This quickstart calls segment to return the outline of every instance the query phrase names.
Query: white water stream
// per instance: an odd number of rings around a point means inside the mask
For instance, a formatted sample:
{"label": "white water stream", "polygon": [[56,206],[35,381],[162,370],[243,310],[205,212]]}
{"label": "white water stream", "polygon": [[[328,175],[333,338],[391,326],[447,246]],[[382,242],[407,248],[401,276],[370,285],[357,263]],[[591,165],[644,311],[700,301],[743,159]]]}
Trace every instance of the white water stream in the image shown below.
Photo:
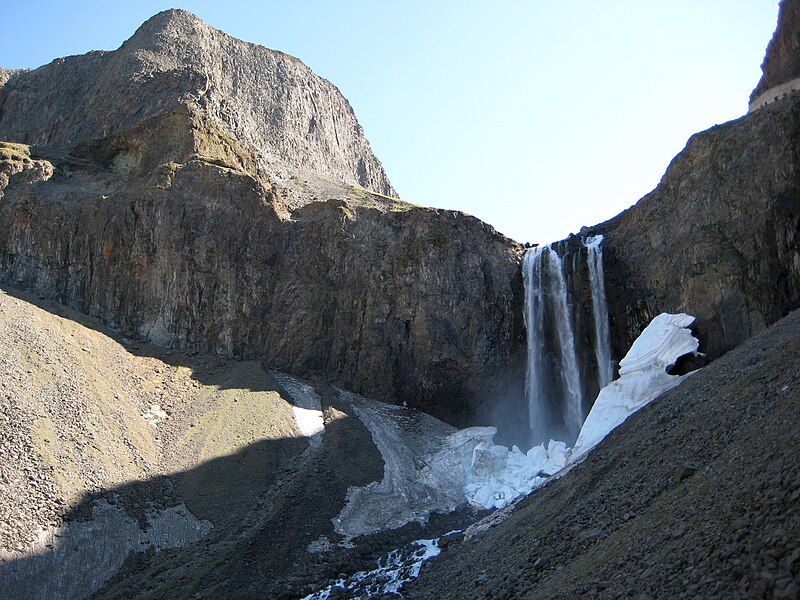
{"label": "white water stream", "polygon": [[525,309],[524,316],[527,330],[528,350],[528,362],[526,382],[526,398],[529,409],[529,423],[532,441],[536,444],[546,441],[552,437],[566,437],[574,441],[584,420],[582,387],[579,363],[576,351],[571,308],[563,262],[557,253],[548,246],[529,249],[523,259],[523,277],[525,288]]}
{"label": "white water stream", "polygon": [[594,350],[598,373],[598,384],[601,389],[610,383],[613,377],[613,365],[611,360],[609,318],[605,287],[605,280],[603,264],[602,234],[584,239],[588,254],[587,258],[591,289],[594,329]]}

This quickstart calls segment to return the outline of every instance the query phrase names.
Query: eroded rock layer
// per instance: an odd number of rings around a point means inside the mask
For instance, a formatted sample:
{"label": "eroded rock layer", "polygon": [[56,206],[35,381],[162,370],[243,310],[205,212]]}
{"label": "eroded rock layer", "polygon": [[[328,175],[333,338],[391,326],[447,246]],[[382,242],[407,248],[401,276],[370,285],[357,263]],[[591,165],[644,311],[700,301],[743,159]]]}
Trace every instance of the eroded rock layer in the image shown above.
{"label": "eroded rock layer", "polygon": [[[207,126],[207,118],[185,106],[121,133],[66,149],[5,144],[2,173],[8,183],[0,203],[0,271],[6,280],[99,317],[119,331],[164,345],[262,359],[276,368],[297,374],[322,373],[345,387],[385,399],[408,402],[456,422],[464,421],[479,399],[518,376],[524,353],[521,313],[515,310],[522,297],[517,246],[480,221],[459,213],[420,208],[353,187],[325,183],[326,200],[306,204],[284,218],[280,187],[251,173],[251,155],[224,132]],[[319,179],[307,182],[320,189]]]}

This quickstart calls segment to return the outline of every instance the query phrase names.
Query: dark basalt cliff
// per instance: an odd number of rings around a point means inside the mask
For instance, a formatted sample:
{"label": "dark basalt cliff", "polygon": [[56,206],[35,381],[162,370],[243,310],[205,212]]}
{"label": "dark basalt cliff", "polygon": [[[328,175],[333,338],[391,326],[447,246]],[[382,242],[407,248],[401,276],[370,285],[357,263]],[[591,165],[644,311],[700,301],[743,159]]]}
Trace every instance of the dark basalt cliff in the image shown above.
{"label": "dark basalt cliff", "polygon": [[[103,319],[123,333],[168,345],[264,360],[277,369],[301,375],[317,373],[347,388],[381,399],[408,403],[457,424],[473,423],[483,401],[518,405],[524,389],[525,342],[519,245],[469,215],[414,206],[389,197],[393,191],[345,99],[295,58],[230,38],[182,11],[167,11],[146,22],[119,50],[66,58],[31,72],[0,72],[0,138],[11,142],[0,149],[0,278]],[[711,359],[721,355],[800,304],[800,97],[796,93],[740,119],[693,136],[652,193],[613,220],[583,231],[582,235],[603,234],[614,356],[621,357],[646,324],[661,311],[684,311],[698,316],[697,332]],[[574,236],[558,244],[560,254],[568,254],[581,353],[591,365],[591,305],[581,238]],[[783,2],[779,27],[765,62],[765,79],[798,77],[795,46],[783,41],[797,36],[796,2]],[[583,380],[593,389],[594,374],[587,372]]]}
{"label": "dark basalt cliff", "polygon": [[753,91],[750,98],[751,101],[767,90],[792,80],[800,76],[800,3],[795,0],[782,0],[779,8],[778,26],[768,46],[765,58],[762,64],[762,77]]}
{"label": "dark basalt cliff", "polygon": [[746,117],[693,136],[685,149],[675,158],[659,186],[636,205],[609,222],[591,230],[606,235],[606,283],[616,354],[621,356],[638,333],[660,311],[683,311],[698,316],[697,329],[703,349],[714,359],[800,305],[800,97],[795,95]]}
{"label": "dark basalt cliff", "polygon": [[119,51],[62,59],[35,71],[13,74],[0,92],[0,138],[11,141],[0,149],[0,276],[6,281],[96,316],[125,334],[167,345],[263,360],[274,368],[302,375],[317,373],[342,386],[378,398],[414,405],[456,423],[465,423],[481,400],[510,389],[521,390],[525,350],[519,246],[477,219],[460,213],[417,207],[386,196],[393,191],[346,102],[332,85],[316,76],[296,59],[230,38],[180,10],[154,16]]}
{"label": "dark basalt cliff", "polygon": [[[672,162],[658,187],[621,215],[587,232],[605,234],[607,289],[615,354],[620,358],[644,326],[658,313],[682,311],[698,316],[696,327],[703,349],[713,360],[800,305],[800,95],[796,92],[741,118],[692,136],[685,148]],[[764,62],[764,80],[769,87],[800,76],[800,1],[782,1],[778,27]]]}

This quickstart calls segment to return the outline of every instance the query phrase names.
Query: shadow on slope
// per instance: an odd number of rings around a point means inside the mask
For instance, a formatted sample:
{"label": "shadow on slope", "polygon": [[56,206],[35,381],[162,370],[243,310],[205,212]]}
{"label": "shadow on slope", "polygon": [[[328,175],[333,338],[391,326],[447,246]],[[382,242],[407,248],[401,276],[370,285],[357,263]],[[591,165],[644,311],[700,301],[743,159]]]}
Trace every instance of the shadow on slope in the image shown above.
{"label": "shadow on slope", "polygon": [[[211,460],[187,471],[137,482],[85,496],[79,505],[65,515],[67,525],[40,554],[0,563],[0,587],[3,599],[85,598],[107,583],[101,597],[114,598],[181,597],[247,597],[251,594],[279,598],[278,581],[290,574],[302,577],[299,565],[309,562],[305,547],[321,536],[334,539],[331,520],[342,508],[348,486],[365,484],[382,476],[381,460],[359,420],[327,406],[329,420],[321,447],[313,450],[304,439],[264,440],[230,456]],[[316,574],[306,569],[309,581],[325,581],[330,576],[328,558],[320,555]]]}
{"label": "shadow on slope", "polygon": [[219,390],[232,389],[248,390],[254,392],[278,392],[285,398],[292,398],[261,366],[257,361],[246,361],[228,358],[212,354],[174,349],[155,345],[145,341],[126,338],[103,324],[99,320],[59,303],[0,282],[0,290],[13,297],[33,305],[58,317],[72,321],[86,328],[97,332],[115,341],[133,356],[155,359],[176,368],[184,367],[190,369],[190,378],[206,386],[212,386]]}
{"label": "shadow on slope", "polygon": [[[232,587],[244,586],[272,598],[281,591],[273,587],[290,572],[297,576],[295,563],[307,563],[306,546],[321,536],[334,537],[331,520],[343,507],[347,488],[382,479],[384,463],[359,419],[349,416],[323,381],[313,381],[323,403],[327,430],[320,445],[313,447],[299,435],[289,404],[291,397],[258,361],[236,361],[128,342],[99,325],[97,321],[56,304],[3,285],[2,292],[22,302],[7,302],[5,312],[24,322],[22,330],[12,326],[12,343],[26,343],[25,356],[13,351],[6,356],[13,368],[36,369],[36,363],[11,364],[43,347],[57,366],[77,372],[85,380],[110,376],[109,369],[119,368],[116,387],[86,387],[86,393],[102,394],[79,409],[90,414],[107,403],[132,413],[119,423],[127,444],[155,444],[166,457],[146,464],[145,479],[119,456],[106,457],[96,481],[109,481],[105,468],[119,470],[118,480],[142,478],[122,485],[104,485],[99,492],[77,496],[91,487],[54,456],[37,454],[38,449],[60,444],[71,460],[93,451],[64,438],[33,440],[31,469],[55,467],[60,481],[77,495],[55,519],[65,524],[61,531],[43,531],[34,554],[19,559],[7,554],[0,559],[0,596],[4,598],[83,598],[106,584],[102,597],[190,597],[222,585],[227,598]],[[199,386],[187,388],[164,422],[147,424],[128,395],[157,400],[158,394],[139,394],[130,389],[151,384],[148,372],[160,383],[172,376],[161,361],[183,371],[179,383],[185,383],[187,368]],[[34,422],[58,410],[70,392],[57,382],[44,394],[30,396],[12,386],[10,403],[29,403]],[[304,582],[325,581],[339,572],[341,552],[321,555]],[[66,336],[70,343],[43,345],[42,338],[54,339]],[[111,358],[102,370],[88,373],[86,369]],[[142,431],[126,430],[129,416]],[[127,361],[128,352],[132,356],[159,360]],[[74,324],[102,333],[100,338]],[[85,415],[72,415],[79,427]],[[164,386],[166,406],[171,388]],[[15,333],[30,337],[13,341]]]}

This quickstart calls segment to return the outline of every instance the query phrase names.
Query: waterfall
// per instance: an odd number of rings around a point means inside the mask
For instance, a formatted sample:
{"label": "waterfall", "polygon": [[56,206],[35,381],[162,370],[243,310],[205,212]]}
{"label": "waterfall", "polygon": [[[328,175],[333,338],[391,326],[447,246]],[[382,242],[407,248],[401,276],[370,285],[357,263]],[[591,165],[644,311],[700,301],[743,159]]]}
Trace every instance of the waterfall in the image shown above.
{"label": "waterfall", "polygon": [[582,390],[579,367],[576,350],[567,287],[563,269],[562,260],[555,251],[550,250],[547,254],[548,269],[553,293],[553,300],[555,316],[555,326],[561,354],[561,363],[560,376],[562,388],[562,413],[565,424],[571,437],[577,435],[584,420]]}
{"label": "waterfall", "polygon": [[526,381],[526,398],[529,410],[529,424],[533,443],[540,443],[551,438],[574,441],[584,419],[582,386],[573,330],[571,310],[562,259],[554,250],[546,246],[528,250],[523,259],[523,275],[526,296],[524,317],[528,335],[528,365]]}
{"label": "waterfall", "polygon": [[546,441],[547,431],[550,427],[550,417],[545,395],[544,332],[544,288],[542,262],[544,248],[532,248],[523,256],[523,276],[525,292],[525,302],[524,321],[526,325],[528,356],[525,394],[529,412],[528,421],[534,443]]}
{"label": "waterfall", "polygon": [[584,239],[588,254],[587,259],[591,288],[591,292],[594,326],[594,350],[598,374],[598,384],[601,389],[612,381],[613,375],[613,365],[611,359],[609,321],[604,278],[602,246],[603,236],[599,235]]}

